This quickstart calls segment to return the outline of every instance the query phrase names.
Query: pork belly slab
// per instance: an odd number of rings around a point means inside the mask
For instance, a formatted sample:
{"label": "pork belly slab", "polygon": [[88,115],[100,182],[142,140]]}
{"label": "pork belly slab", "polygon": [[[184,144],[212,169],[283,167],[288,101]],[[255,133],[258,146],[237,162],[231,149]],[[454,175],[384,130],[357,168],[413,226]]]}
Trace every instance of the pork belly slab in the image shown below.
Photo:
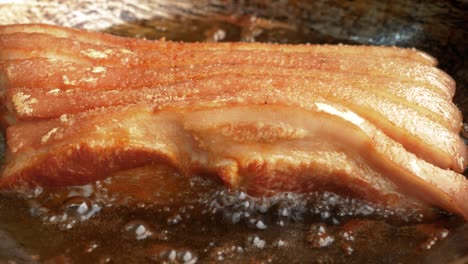
{"label": "pork belly slab", "polygon": [[27,186],[60,186],[84,184],[103,179],[119,171],[165,162],[187,176],[206,175],[219,179],[229,187],[242,189],[253,195],[270,195],[285,191],[299,192],[330,191],[397,208],[429,208],[434,206],[468,218],[468,180],[461,174],[466,166],[466,148],[459,136],[462,116],[452,101],[455,88],[454,80],[435,67],[436,60],[420,51],[390,47],[255,44],[239,43],[179,43],[122,38],[104,34],[44,25],[13,25],[0,27],[0,82],[2,98],[2,122],[8,148],[1,174],[0,187],[6,189]]}

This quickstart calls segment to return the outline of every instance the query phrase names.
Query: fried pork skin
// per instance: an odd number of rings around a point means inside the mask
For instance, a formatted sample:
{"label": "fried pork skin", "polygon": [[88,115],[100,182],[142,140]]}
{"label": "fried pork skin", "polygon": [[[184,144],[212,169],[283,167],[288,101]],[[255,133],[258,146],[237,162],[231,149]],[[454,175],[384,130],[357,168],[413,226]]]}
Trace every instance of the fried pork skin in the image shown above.
{"label": "fried pork skin", "polygon": [[461,125],[461,114],[451,101],[456,87],[453,80],[435,67],[435,59],[419,51],[391,47],[252,44],[242,43],[194,44],[139,40],[44,25],[13,25],[0,27],[0,85],[3,106],[2,115],[8,148],[0,186],[10,188],[20,185],[62,186],[89,183],[123,170],[159,163],[166,163],[188,176],[197,175],[212,175],[233,188],[240,188],[256,195],[268,195],[283,191],[303,192],[316,191],[331,191],[398,208],[425,207],[436,206],[468,218],[468,182],[460,173],[466,166],[466,148],[458,135]]}

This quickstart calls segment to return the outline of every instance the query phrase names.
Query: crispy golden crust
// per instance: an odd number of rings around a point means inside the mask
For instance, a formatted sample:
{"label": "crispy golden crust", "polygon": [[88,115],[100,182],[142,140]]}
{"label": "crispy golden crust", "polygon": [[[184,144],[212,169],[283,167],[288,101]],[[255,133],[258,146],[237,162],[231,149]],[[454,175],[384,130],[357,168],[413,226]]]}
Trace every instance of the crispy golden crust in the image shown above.
{"label": "crispy golden crust", "polygon": [[233,188],[241,188],[253,194],[262,195],[283,191],[304,192],[322,190],[332,191],[395,207],[435,205],[468,218],[467,196],[468,184],[464,177],[451,170],[462,172],[466,165],[466,148],[457,134],[461,124],[461,115],[451,101],[455,87],[453,79],[434,67],[436,61],[428,55],[414,50],[378,47],[253,44],[241,43],[212,44],[200,43],[192,44],[126,39],[103,34],[39,25],[0,26],[0,67],[3,113],[9,151],[0,184],[5,189],[20,184],[61,186],[86,183],[104,178],[119,171],[158,163],[166,163],[188,176],[199,174],[214,175]]}

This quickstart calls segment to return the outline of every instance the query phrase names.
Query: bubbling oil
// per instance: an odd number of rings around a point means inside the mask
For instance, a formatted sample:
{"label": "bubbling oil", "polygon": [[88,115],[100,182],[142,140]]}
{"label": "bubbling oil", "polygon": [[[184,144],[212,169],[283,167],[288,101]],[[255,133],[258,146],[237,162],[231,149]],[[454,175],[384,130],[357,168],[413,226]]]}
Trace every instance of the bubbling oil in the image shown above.
{"label": "bubbling oil", "polygon": [[[425,224],[420,211],[397,210],[379,206],[327,192],[300,194],[282,193],[269,197],[253,197],[239,190],[230,190],[211,180],[201,177],[185,178],[170,168],[160,165],[121,172],[105,180],[88,185],[46,190],[39,188],[21,193],[20,197],[29,216],[57,235],[67,237],[55,252],[66,252],[60,255],[41,255],[41,260],[56,262],[63,259],[80,262],[111,261],[115,263],[141,262],[168,263],[206,263],[224,261],[231,263],[243,263],[252,261],[275,262],[296,259],[298,253],[305,260],[312,260],[332,258],[351,262],[367,255],[363,250],[367,247],[388,247],[388,242],[382,237],[367,239],[377,231],[393,237],[392,243],[403,243],[394,250],[403,255],[428,250],[449,234],[449,229],[439,224]],[[40,244],[33,250],[43,251]],[[415,241],[420,241],[418,245],[413,245]]]}

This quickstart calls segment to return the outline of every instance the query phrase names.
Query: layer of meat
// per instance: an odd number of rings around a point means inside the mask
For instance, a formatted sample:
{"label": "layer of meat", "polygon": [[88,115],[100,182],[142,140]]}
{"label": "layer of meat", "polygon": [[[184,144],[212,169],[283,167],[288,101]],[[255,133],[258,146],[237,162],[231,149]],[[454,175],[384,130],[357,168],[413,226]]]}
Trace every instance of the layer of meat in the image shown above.
{"label": "layer of meat", "polygon": [[466,166],[466,148],[458,135],[461,125],[461,115],[451,101],[455,87],[453,80],[435,67],[435,60],[426,54],[413,50],[394,48],[358,46],[249,44],[243,43],[210,44],[200,43],[193,44],[127,39],[101,34],[42,25],[14,25],[0,27],[0,83],[3,105],[2,122],[7,134],[8,149],[0,186],[10,188],[23,184],[57,186],[83,184],[104,178],[118,171],[159,163],[167,163],[187,175],[212,175],[233,188],[241,188],[254,195],[267,195],[283,191],[305,192],[314,191],[331,191],[394,207],[423,207],[431,205],[468,217],[468,181],[460,174]]}

